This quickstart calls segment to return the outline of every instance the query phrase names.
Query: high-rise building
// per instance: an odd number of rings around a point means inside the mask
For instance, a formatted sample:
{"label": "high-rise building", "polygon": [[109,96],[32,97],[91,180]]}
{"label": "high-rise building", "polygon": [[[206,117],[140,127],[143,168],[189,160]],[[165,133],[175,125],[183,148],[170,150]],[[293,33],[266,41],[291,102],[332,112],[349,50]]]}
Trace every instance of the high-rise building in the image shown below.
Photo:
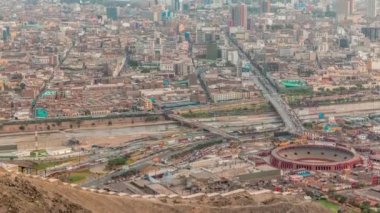
{"label": "high-rise building", "polygon": [[116,7],[107,7],[106,10],[107,18],[114,20],[117,20],[118,18],[118,8]]}
{"label": "high-rise building", "polygon": [[3,28],[2,31],[2,40],[5,41],[9,38],[8,37],[7,33],[6,28]]}
{"label": "high-rise building", "polygon": [[247,5],[245,4],[236,4],[231,7],[231,12],[232,26],[240,26],[244,28],[245,29],[247,29],[247,18],[248,20]]}
{"label": "high-rise building", "polygon": [[351,16],[354,11],[354,0],[336,0],[336,17],[338,21],[342,21],[346,20],[349,16]]}
{"label": "high-rise building", "polygon": [[380,27],[363,27],[361,30],[361,31],[365,36],[365,37],[370,39],[370,40],[374,42],[376,41],[380,41]]}
{"label": "high-rise building", "polygon": [[152,13],[153,19],[154,22],[158,22],[161,21],[162,6],[160,5],[154,5],[152,9]]}
{"label": "high-rise building", "polygon": [[207,44],[206,57],[209,60],[216,60],[218,57],[218,47],[216,43],[214,41],[213,43],[209,43]]}
{"label": "high-rise building", "polygon": [[270,0],[262,0],[261,3],[261,9],[262,13],[270,13],[271,8],[271,4]]}
{"label": "high-rise building", "polygon": [[181,1],[179,0],[172,0],[171,3],[172,12],[173,11],[180,11],[181,7]]}
{"label": "high-rise building", "polygon": [[10,39],[11,35],[10,31],[10,27],[8,26],[7,26],[3,28],[2,33],[2,40],[4,41],[8,41],[6,40]]}
{"label": "high-rise building", "polygon": [[352,15],[354,13],[355,9],[355,0],[351,0],[349,1],[350,3],[349,2],[350,10],[350,15]]}
{"label": "high-rise building", "polygon": [[367,0],[367,17],[374,18],[377,16],[377,5],[378,7],[377,2],[379,0]]}

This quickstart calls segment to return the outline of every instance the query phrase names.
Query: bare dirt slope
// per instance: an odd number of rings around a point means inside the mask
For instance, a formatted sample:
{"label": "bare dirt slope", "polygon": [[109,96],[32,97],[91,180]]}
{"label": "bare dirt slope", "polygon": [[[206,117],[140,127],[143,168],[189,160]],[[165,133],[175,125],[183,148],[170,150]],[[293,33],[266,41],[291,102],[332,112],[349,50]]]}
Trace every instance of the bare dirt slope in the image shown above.
{"label": "bare dirt slope", "polygon": [[253,197],[247,194],[241,194],[226,198],[203,198],[196,200],[186,200],[178,198],[172,199],[163,198],[159,200],[134,199],[127,197],[121,197],[114,195],[103,195],[77,189],[58,183],[50,183],[40,180],[2,172],[0,175],[0,212],[97,212],[101,213],[112,212],[132,212],[143,213],[147,212],[162,213],[182,213],[186,212],[203,213],[213,213],[220,212],[231,213],[235,212],[242,213],[282,213],[286,212],[301,213],[315,213],[328,212],[328,210],[316,203],[310,202],[306,202],[301,199],[294,197],[277,196],[270,194]]}

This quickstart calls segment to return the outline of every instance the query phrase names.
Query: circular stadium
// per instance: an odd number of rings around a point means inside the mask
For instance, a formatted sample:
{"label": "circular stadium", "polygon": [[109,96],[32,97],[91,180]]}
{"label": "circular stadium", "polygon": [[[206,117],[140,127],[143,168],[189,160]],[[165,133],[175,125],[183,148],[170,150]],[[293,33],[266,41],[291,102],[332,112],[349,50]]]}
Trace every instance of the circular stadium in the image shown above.
{"label": "circular stadium", "polygon": [[271,165],[281,169],[290,169],[288,170],[297,169],[317,170],[326,171],[336,171],[353,168],[356,165],[362,163],[362,159],[356,152],[342,147],[319,145],[292,145],[284,147],[279,147],[271,151],[271,155],[270,159]]}

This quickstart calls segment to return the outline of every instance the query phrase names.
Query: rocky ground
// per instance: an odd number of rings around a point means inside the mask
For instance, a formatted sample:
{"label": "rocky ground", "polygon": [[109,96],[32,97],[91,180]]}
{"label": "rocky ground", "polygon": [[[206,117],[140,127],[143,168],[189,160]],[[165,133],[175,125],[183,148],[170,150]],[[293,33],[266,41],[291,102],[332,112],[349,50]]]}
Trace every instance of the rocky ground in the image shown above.
{"label": "rocky ground", "polygon": [[127,197],[122,197],[114,195],[104,195],[78,189],[58,183],[51,183],[41,180],[14,174],[4,172],[0,172],[0,212],[99,212],[103,213],[108,212],[132,212],[176,213],[190,212],[199,213],[212,213],[221,212],[229,213],[233,212],[244,213],[278,213],[290,212],[297,213],[315,213],[328,212],[328,210],[316,203],[312,202],[307,202],[300,198],[292,196],[283,196],[267,194],[254,197],[247,194],[240,194],[229,197],[202,198],[189,200],[178,198],[168,199],[170,198],[152,199],[135,199]]}
{"label": "rocky ground", "polygon": [[73,202],[64,197],[60,194],[55,192],[50,192],[32,184],[31,182],[23,178],[18,176],[6,175],[2,174],[0,178],[0,212],[68,212],[92,212]]}

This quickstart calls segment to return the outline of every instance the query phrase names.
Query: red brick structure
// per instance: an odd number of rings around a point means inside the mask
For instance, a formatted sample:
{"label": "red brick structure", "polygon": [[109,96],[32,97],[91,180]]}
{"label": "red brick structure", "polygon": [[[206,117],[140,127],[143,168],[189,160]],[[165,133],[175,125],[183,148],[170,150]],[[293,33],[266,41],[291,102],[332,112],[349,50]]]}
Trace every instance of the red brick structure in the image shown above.
{"label": "red brick structure", "polygon": [[277,148],[271,151],[271,155],[270,160],[271,165],[281,169],[285,169],[289,170],[296,169],[300,169],[328,171],[337,171],[347,169],[351,169],[357,165],[362,163],[362,158],[354,151],[350,150],[346,148],[334,146],[314,145],[289,145],[291,146]]}

